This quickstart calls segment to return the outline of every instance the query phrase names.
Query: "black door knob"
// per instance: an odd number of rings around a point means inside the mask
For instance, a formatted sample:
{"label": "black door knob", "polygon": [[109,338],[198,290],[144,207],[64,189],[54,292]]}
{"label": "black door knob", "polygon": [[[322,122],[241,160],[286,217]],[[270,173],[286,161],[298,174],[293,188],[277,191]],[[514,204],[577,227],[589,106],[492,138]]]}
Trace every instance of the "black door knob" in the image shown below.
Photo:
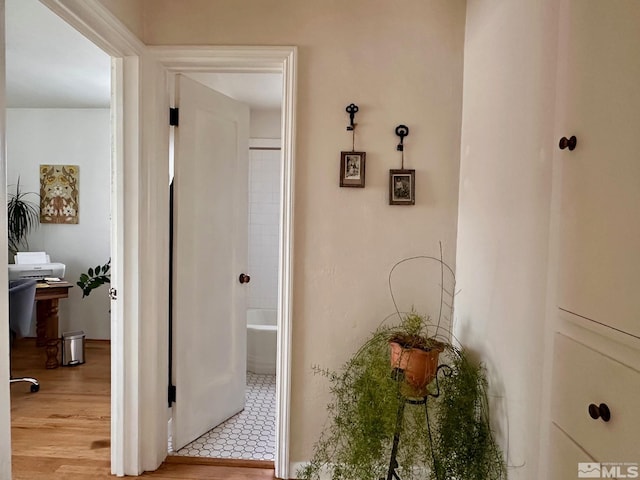
{"label": "black door knob", "polygon": [[588,407],[589,415],[595,420],[601,418],[604,422],[608,422],[611,417],[611,413],[609,408],[606,404],[602,403],[600,405],[590,404]]}
{"label": "black door knob", "polygon": [[567,148],[571,151],[575,149],[577,144],[577,139],[575,136],[571,136],[568,140],[566,137],[562,137],[559,142],[559,148],[563,150]]}
{"label": "black door knob", "polygon": [[251,279],[250,276],[243,273],[241,273],[239,277],[239,282],[242,284],[249,283]]}

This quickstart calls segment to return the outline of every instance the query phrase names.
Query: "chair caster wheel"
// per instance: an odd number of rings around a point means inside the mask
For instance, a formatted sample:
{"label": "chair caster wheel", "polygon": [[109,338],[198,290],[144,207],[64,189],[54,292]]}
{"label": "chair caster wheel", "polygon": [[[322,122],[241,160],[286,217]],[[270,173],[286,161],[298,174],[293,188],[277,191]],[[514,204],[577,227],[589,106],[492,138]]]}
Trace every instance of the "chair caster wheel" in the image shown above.
{"label": "chair caster wheel", "polygon": [[39,385],[32,384],[30,387],[30,391],[33,393],[35,393],[39,391],[40,387]]}

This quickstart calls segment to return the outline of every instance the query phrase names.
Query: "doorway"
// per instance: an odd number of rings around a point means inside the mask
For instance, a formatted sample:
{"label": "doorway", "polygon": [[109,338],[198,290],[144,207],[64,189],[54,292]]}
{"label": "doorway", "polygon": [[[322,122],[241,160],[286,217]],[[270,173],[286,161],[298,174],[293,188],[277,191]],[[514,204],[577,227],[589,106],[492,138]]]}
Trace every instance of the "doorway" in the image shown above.
{"label": "doorway", "polygon": [[[215,186],[215,178],[224,177],[226,185],[232,180],[234,170],[223,164],[208,171],[214,152],[221,150],[225,137],[202,146],[202,151],[209,151],[200,164],[181,165],[182,153],[176,155],[176,180],[173,185],[177,201],[174,224],[184,229],[174,232],[175,258],[173,266],[176,271],[187,271],[174,277],[192,285],[181,294],[181,285],[175,285],[173,329],[175,333],[173,350],[177,363],[188,361],[180,357],[180,336],[192,333],[181,330],[184,317],[190,319],[189,328],[194,328],[193,303],[202,302],[205,306],[195,314],[208,317],[197,328],[199,333],[187,341],[190,355],[199,341],[206,342],[203,351],[190,360],[186,370],[174,371],[173,381],[184,388],[185,380],[205,385],[206,379],[226,370],[219,365],[242,361],[242,372],[234,372],[244,378],[242,397],[228,407],[227,414],[214,415],[229,395],[230,387],[224,386],[224,394],[212,392],[204,398],[204,411],[197,413],[192,405],[200,403],[196,398],[188,397],[189,413],[198,429],[187,438],[178,430],[186,420],[179,410],[180,400],[173,406],[178,424],[171,423],[170,432],[170,452],[176,455],[226,459],[275,461],[276,367],[277,363],[279,251],[279,240],[281,212],[282,132],[282,73],[188,73],[177,82],[182,90],[192,80],[198,83],[190,88],[203,86],[241,104],[238,108],[249,107],[249,133],[241,147],[248,158],[247,166],[233,191],[248,199],[248,208],[244,209],[224,195],[216,202],[215,192],[225,187]],[[224,260],[238,248],[244,248],[237,268],[246,272],[246,283],[215,301],[210,297],[228,286],[227,279],[240,273],[232,270],[218,277]],[[221,310],[221,305],[234,291],[240,296],[241,310],[235,321],[241,324],[243,331],[239,332],[226,321],[233,309]],[[206,202],[212,204],[194,226],[176,215],[188,216],[191,222],[198,215],[191,205]],[[182,197],[194,191],[195,184],[204,177],[209,178],[210,189],[198,188],[202,193],[188,199]],[[234,234],[233,224],[241,213],[247,217],[242,220],[242,238],[230,241]],[[215,270],[203,272],[202,283],[195,278],[200,262],[218,266]],[[179,139],[187,135],[188,119],[182,119],[173,134]],[[221,250],[224,259],[206,262],[209,252],[203,250]],[[196,264],[189,265],[194,244],[202,245]],[[216,212],[215,203],[224,203],[225,212],[234,211],[232,219]],[[207,284],[206,291],[193,297],[193,282]],[[213,222],[214,233],[207,233],[200,224]],[[242,339],[243,345],[228,348],[234,336]],[[200,228],[204,231],[187,240],[185,229],[191,234]],[[188,311],[180,306],[183,297],[188,297]],[[181,119],[186,115],[182,102],[178,101]],[[228,351],[221,357],[211,354],[212,347],[216,352]],[[181,242],[189,244],[187,253],[180,249]],[[188,201],[188,208],[181,208],[179,201]],[[241,359],[233,358],[233,352],[241,351]],[[220,238],[219,232],[224,232],[230,238]],[[202,361],[210,367],[200,370]],[[235,136],[233,127],[226,137]],[[210,235],[208,244],[201,235]],[[213,323],[219,326],[207,333]],[[203,423],[212,415],[216,420]],[[177,152],[183,151],[178,140]],[[216,382],[221,385],[225,380],[221,378]],[[181,186],[188,191],[181,194]],[[204,340],[208,333],[213,338]],[[230,159],[231,152],[223,156]]]}
{"label": "doorway", "polygon": [[[135,282],[122,283],[124,265],[122,251],[134,257],[138,252],[136,215],[139,211],[138,202],[139,192],[135,189],[125,192],[123,173],[127,166],[127,180],[134,182],[139,177],[135,168],[139,165],[139,152],[134,148],[139,136],[139,84],[140,58],[144,51],[144,45],[134,36],[122,28],[121,24],[99,2],[91,0],[71,5],[61,0],[39,0],[47,7],[104,52],[111,57],[111,117],[110,121],[112,149],[110,178],[111,252],[111,287],[120,285],[120,294],[123,298],[115,301],[115,291],[111,298],[110,308],[111,366],[111,473],[118,475],[141,473],[141,462],[138,452],[140,447],[133,432],[138,428],[138,418],[135,414],[141,395],[136,376],[131,374],[136,368],[130,358],[136,356],[129,346],[137,338],[138,316],[131,311],[138,300],[138,295]],[[9,393],[1,397],[2,420],[0,434],[2,443],[9,446]],[[10,476],[10,451],[7,449],[0,457],[0,476]],[[0,7],[4,15],[4,1]],[[130,412],[126,420],[123,412]],[[125,89],[128,97],[125,103]],[[153,271],[152,266],[145,271]],[[123,322],[125,315],[129,321]]]}
{"label": "doorway", "polygon": [[[296,64],[297,52],[296,47],[187,47],[173,48],[155,47],[151,50],[167,75],[167,84],[171,85],[171,79],[175,74],[192,72],[211,73],[231,72],[236,73],[278,73],[282,75],[282,152],[281,191],[280,196],[281,216],[278,251],[278,266],[279,270],[277,304],[277,342],[275,434],[275,449],[274,460],[276,477],[289,478],[289,422],[290,400],[292,291],[293,231],[294,151],[295,129]],[[166,106],[172,105],[174,98],[168,93]],[[169,145],[169,134],[167,129],[166,145]],[[177,398],[181,388],[177,385]],[[168,92],[174,91],[170,86]]]}
{"label": "doorway", "polygon": [[[51,445],[64,445],[64,429],[72,430],[73,414],[83,417],[83,412],[92,411],[93,426],[79,425],[75,454],[78,459],[87,456],[110,460],[109,391],[110,323],[110,301],[105,286],[85,299],[75,283],[82,273],[108,262],[111,256],[110,233],[111,224],[110,209],[112,144],[111,137],[111,57],[37,0],[6,0],[4,4],[5,10],[7,182],[8,193],[13,194],[19,180],[22,192],[31,192],[28,198],[42,214],[19,251],[45,251],[51,261],[65,266],[54,274],[72,284],[67,297],[59,300],[57,339],[63,332],[82,332],[86,339],[84,364],[71,368],[59,366],[62,360],[60,349],[45,369],[44,348],[30,338],[15,342],[12,354],[14,374],[34,376],[40,380],[40,392],[30,393],[21,383],[11,386],[14,469],[29,468],[29,463],[20,460],[31,456],[50,455]],[[98,371],[101,382],[78,381],[87,373]],[[58,429],[43,428],[47,421],[54,421]],[[35,322],[27,337],[36,337]],[[52,408],[58,416],[52,419],[46,408]],[[82,409],[83,401],[92,408]],[[61,202],[65,208],[55,210]]]}

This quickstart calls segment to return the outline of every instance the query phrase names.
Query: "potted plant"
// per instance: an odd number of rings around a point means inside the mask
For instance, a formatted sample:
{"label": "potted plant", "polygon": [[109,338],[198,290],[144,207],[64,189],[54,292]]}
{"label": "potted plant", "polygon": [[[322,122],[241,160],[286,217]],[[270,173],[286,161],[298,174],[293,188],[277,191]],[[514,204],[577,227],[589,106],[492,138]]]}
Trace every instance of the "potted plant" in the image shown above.
{"label": "potted plant", "polygon": [[[440,313],[435,324],[426,316],[414,311],[406,313],[397,311],[380,325],[338,372],[315,367],[314,371],[329,379],[332,400],[328,406],[328,425],[315,445],[311,462],[297,472],[297,479],[316,480],[325,474],[334,480],[391,480],[395,479],[466,480],[506,480],[506,468],[502,453],[492,433],[486,396],[487,382],[484,367],[472,359],[468,352],[451,341],[451,335],[440,326]],[[441,259],[426,257],[437,261],[444,265]],[[391,317],[400,321],[390,324]]]}
{"label": "potted plant", "polygon": [[404,317],[401,328],[395,332],[389,332],[390,364],[391,368],[397,371],[402,371],[406,396],[421,397],[427,393],[426,387],[433,381],[437,371],[439,356],[445,349],[445,343],[433,337],[429,337],[422,330],[426,320],[414,311]]}
{"label": "potted plant", "polygon": [[20,185],[20,177],[15,187],[15,193],[8,192],[7,215],[8,243],[10,260],[23,247],[28,250],[28,236],[39,224],[39,204],[29,200],[29,196],[34,195],[39,198],[38,194],[31,192],[22,192]]}
{"label": "potted plant", "polygon": [[99,265],[94,268],[90,267],[86,273],[82,273],[79,279],[76,283],[81,289],[83,293],[83,298],[89,296],[93,290],[105,284],[110,284],[110,259],[103,265]]}

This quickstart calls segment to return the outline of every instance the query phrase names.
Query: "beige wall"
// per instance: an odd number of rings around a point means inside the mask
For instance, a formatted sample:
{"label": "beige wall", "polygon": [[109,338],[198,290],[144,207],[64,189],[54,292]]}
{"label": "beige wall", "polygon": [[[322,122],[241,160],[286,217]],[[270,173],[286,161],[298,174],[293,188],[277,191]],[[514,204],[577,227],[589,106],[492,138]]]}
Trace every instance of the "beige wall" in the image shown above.
{"label": "beige wall", "polygon": [[493,419],[504,444],[509,446],[509,464],[516,467],[510,473],[510,479],[544,478],[537,470],[541,423],[544,400],[542,375],[545,370],[545,329],[548,249],[553,149],[557,147],[553,137],[557,31],[557,2],[553,0],[518,2],[491,2],[469,0],[467,10],[465,52],[457,263],[459,295],[456,302],[458,326],[457,333],[462,342],[473,347],[488,363],[492,386]]}
{"label": "beige wall", "polygon": [[107,8],[135,35],[140,39],[142,39],[144,35],[143,28],[143,6],[144,0],[97,0]]}
{"label": "beige wall", "polygon": [[[453,265],[455,257],[465,4],[464,0],[408,0],[401,3],[365,0],[309,2],[294,0],[180,0],[152,0],[145,2],[145,44],[295,45],[299,47],[295,208],[295,234],[291,456],[293,462],[306,460],[325,420],[324,411],[329,399],[327,381],[312,375],[312,364],[336,369],[393,308],[387,290],[387,274],[394,263],[405,256],[438,253],[438,242],[442,240],[446,260]],[[356,147],[367,152],[366,189],[338,188],[340,150],[351,149],[351,136],[345,129],[349,119],[344,108],[352,101],[360,106]],[[416,168],[417,201],[414,207],[388,206],[388,169],[401,167],[394,128],[402,122],[412,129],[406,141],[406,168]],[[415,303],[419,306],[420,285],[416,285]]]}

